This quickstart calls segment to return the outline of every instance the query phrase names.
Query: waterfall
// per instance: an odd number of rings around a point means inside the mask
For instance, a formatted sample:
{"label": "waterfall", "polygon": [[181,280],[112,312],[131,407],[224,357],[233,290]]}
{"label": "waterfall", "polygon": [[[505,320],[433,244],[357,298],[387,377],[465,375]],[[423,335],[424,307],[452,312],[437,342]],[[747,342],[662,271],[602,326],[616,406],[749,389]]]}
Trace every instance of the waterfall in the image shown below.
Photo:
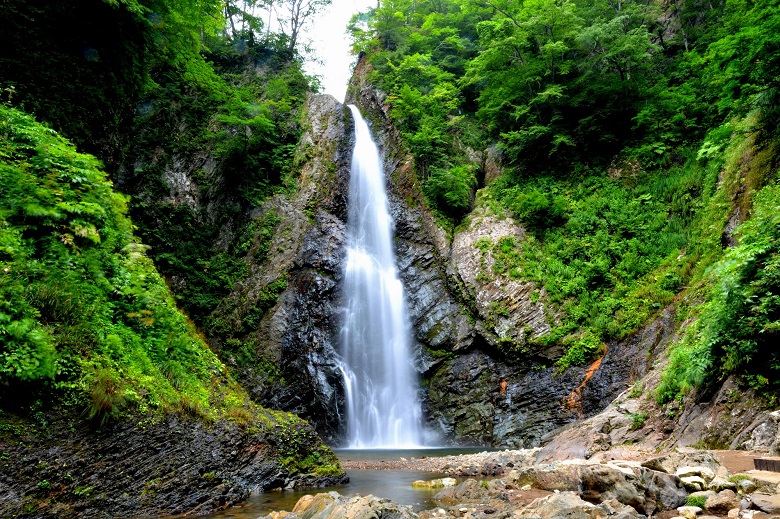
{"label": "waterfall", "polygon": [[345,316],[341,336],[343,362],[342,371],[345,383],[347,406],[347,439],[349,448],[409,448],[422,446],[421,410],[417,397],[417,382],[410,355],[410,330],[402,284],[398,276],[393,249],[392,222],[389,212],[383,171],[378,152],[367,125],[354,105],[350,105],[355,124],[355,144],[352,159],[349,193],[347,233],[348,238],[344,282]]}

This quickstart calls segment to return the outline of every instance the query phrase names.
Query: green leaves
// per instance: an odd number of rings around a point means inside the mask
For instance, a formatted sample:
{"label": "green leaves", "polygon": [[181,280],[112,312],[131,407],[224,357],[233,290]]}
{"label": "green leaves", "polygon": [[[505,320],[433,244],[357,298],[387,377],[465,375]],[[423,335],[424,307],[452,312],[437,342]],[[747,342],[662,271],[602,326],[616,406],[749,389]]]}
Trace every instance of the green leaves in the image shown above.
{"label": "green leaves", "polygon": [[34,320],[29,318],[18,320],[12,320],[10,315],[0,313],[0,341],[3,345],[0,355],[0,379],[28,381],[54,377],[55,371],[56,349],[53,343],[53,337]]}
{"label": "green leaves", "polygon": [[77,390],[82,401],[91,403],[88,415],[103,419],[111,417],[127,405],[138,406],[142,411],[189,402],[204,413],[219,403],[210,401],[210,388],[217,384],[230,394],[224,368],[177,309],[167,287],[144,252],[145,248],[135,241],[125,211],[125,197],[115,193],[95,159],[78,153],[65,140],[17,111],[0,104],[0,148],[6,158],[0,177],[0,304],[0,383],[8,387],[27,382],[46,391]]}
{"label": "green leaves", "polygon": [[476,185],[476,179],[473,172],[473,168],[467,165],[461,165],[444,170],[434,169],[423,185],[423,189],[427,197],[434,202],[439,209],[457,220],[461,218],[470,210]]}

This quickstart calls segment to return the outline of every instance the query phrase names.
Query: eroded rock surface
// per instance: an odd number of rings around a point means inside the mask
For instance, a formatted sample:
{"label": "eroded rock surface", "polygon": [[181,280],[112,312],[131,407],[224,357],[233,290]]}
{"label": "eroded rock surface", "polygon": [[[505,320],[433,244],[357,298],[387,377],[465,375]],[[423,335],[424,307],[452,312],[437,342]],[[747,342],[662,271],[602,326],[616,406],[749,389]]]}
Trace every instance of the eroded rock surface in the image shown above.
{"label": "eroded rock surface", "polygon": [[496,272],[494,268],[496,260],[491,250],[503,240],[522,241],[525,233],[524,228],[509,217],[500,218],[490,213],[486,207],[479,206],[469,215],[468,226],[455,232],[452,242],[450,260],[459,277],[462,281],[485,330],[485,337],[495,347],[499,341],[512,343],[520,347],[525,346],[528,338],[535,338],[550,332],[552,317],[548,316],[544,305],[545,293],[532,283],[520,281]]}
{"label": "eroded rock surface", "polygon": [[[279,431],[272,427],[262,430],[243,429],[231,421],[209,424],[190,418],[170,415],[157,421],[148,416],[98,427],[72,417],[48,417],[54,420],[42,433],[23,436],[12,441],[0,440],[4,468],[0,475],[0,515],[4,517],[148,517],[205,514],[234,505],[246,498],[251,490],[304,486],[324,486],[346,481],[344,474],[333,476],[295,475],[281,464]],[[299,420],[295,427],[303,452],[320,446],[309,425]]]}
{"label": "eroded rock surface", "polygon": [[[308,125],[297,152],[301,162],[299,189],[292,198],[280,195],[269,200],[251,216],[257,220],[272,217],[278,221],[269,244],[267,258],[259,264],[250,262],[250,273],[221,304],[212,317],[238,335],[242,329],[246,333],[240,341],[251,345],[253,357],[242,362],[232,361],[233,370],[254,400],[265,406],[295,413],[308,420],[329,444],[339,444],[343,435],[344,388],[337,355],[340,302],[340,285],[346,237],[346,203],[350,158],[350,121],[342,105],[328,95],[311,95],[305,107]],[[278,299],[255,324],[251,323],[252,308],[262,307],[263,301],[278,292]],[[216,345],[230,363],[229,349],[217,341]]]}
{"label": "eroded rock surface", "polygon": [[372,495],[348,497],[342,496],[336,492],[318,494],[313,496],[309,495],[301,498],[290,513],[284,512],[277,512],[264,516],[268,519],[363,519],[382,518],[405,519],[416,519],[417,517],[410,506],[400,505],[386,499],[378,498]]}

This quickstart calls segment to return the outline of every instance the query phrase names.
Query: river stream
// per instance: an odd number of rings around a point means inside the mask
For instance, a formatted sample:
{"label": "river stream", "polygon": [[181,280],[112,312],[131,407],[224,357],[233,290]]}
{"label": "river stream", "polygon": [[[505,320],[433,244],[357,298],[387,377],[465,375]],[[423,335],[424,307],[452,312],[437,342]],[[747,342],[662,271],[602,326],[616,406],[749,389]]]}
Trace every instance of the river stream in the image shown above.
{"label": "river stream", "polygon": [[[387,498],[399,504],[410,505],[417,511],[436,507],[431,497],[440,490],[412,488],[412,482],[418,480],[426,480],[443,477],[443,474],[412,470],[347,470],[350,480],[348,484],[316,489],[274,491],[261,493],[253,493],[243,504],[205,517],[216,519],[253,519],[273,511],[282,510],[291,511],[299,499],[304,495],[333,491],[345,496],[374,494],[374,496]],[[335,451],[341,461],[368,462],[397,460],[401,457],[408,459],[427,457],[434,457],[482,452],[486,448],[438,448],[434,449],[390,450],[368,450],[346,449]]]}

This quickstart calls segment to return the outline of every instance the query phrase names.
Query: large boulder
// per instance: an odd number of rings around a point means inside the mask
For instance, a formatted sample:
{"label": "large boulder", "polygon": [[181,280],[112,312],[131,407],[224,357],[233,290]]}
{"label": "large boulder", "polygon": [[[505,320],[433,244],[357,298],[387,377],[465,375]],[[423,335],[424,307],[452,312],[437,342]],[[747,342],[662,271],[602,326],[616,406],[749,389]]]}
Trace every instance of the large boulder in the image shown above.
{"label": "large boulder", "polygon": [[724,490],[715,495],[707,498],[705,505],[705,509],[710,513],[714,515],[719,515],[723,516],[727,515],[729,511],[735,508],[740,508],[740,500],[736,494],[736,493],[731,490]]}
{"label": "large boulder", "polygon": [[678,476],[650,470],[635,463],[591,463],[580,461],[572,461],[556,462],[552,464],[522,468],[507,475],[517,486],[529,485],[533,488],[555,491],[577,491],[585,500],[598,503],[614,499],[643,513],[650,514],[657,510],[671,510],[685,503],[687,495]]}
{"label": "large boulder", "polygon": [[780,494],[766,494],[754,493],[751,498],[753,507],[768,514],[780,514]]}
{"label": "large boulder", "polygon": [[488,504],[502,507],[509,503],[509,497],[503,486],[502,482],[479,481],[475,479],[469,479],[454,487],[445,488],[434,496],[433,498],[436,503],[443,506],[454,506],[464,504],[471,504],[475,503]]}
{"label": "large boulder", "polygon": [[648,469],[643,467],[642,470],[642,481],[646,489],[647,495],[649,501],[655,501],[655,510],[672,510],[682,505],[686,502],[688,493],[684,488],[679,478],[673,474],[669,474]]}
{"label": "large boulder", "polygon": [[574,492],[560,492],[543,498],[539,498],[515,513],[514,517],[523,518],[546,519],[557,519],[561,518],[576,519],[602,518],[606,517],[618,519],[634,519],[645,518],[634,509],[615,500],[609,500],[597,505],[584,500]]}
{"label": "large boulder", "polygon": [[[671,474],[676,474],[681,477],[692,475],[702,476],[702,469],[698,469],[699,466],[705,469],[703,473],[707,474],[711,480],[722,464],[717,456],[707,451],[693,451],[689,452],[675,452],[646,460],[641,465],[650,469]],[[689,467],[681,474],[677,471],[684,467]]]}
{"label": "large boulder", "polygon": [[268,519],[274,519],[284,517],[290,519],[376,519],[381,518],[404,519],[418,519],[411,506],[397,504],[387,499],[379,498],[372,495],[348,497],[342,496],[336,492],[330,492],[304,496],[298,501],[291,513],[275,512],[264,517]]}

